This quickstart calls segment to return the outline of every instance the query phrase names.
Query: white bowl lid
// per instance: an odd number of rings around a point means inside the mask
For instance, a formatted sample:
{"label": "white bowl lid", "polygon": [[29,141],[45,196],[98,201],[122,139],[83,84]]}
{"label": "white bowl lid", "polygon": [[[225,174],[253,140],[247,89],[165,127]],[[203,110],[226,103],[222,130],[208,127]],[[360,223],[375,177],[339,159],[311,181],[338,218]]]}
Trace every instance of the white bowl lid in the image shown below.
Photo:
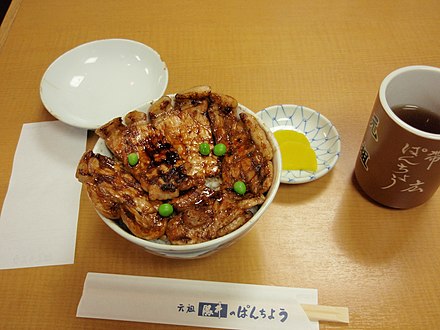
{"label": "white bowl lid", "polygon": [[70,50],[62,55],[49,66],[42,78],[40,88],[40,96],[45,107],[52,115],[61,121],[73,126],[90,129],[96,129],[110,120],[138,107],[148,101],[161,97],[166,89],[168,81],[168,71],[166,65],[155,50],[139,42],[123,39],[104,39],[83,44]]}

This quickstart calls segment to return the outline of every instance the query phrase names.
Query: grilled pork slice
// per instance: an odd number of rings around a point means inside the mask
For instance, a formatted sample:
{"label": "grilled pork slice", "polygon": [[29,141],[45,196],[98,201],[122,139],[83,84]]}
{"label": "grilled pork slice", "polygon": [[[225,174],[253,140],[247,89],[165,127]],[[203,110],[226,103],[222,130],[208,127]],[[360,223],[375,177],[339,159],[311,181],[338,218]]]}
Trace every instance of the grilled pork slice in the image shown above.
{"label": "grilled pork slice", "polygon": [[173,244],[179,245],[200,243],[223,236],[235,230],[240,227],[250,219],[254,214],[249,210],[255,206],[262,204],[264,201],[264,196],[249,198],[244,198],[232,192],[226,191],[215,191],[207,187],[200,189],[196,189],[179,198],[174,199],[172,202],[177,212],[169,221],[167,226],[166,233],[169,241]]}
{"label": "grilled pork slice", "polygon": [[206,86],[201,86],[175,95],[174,102],[167,96],[163,97],[152,105],[149,110],[149,116],[151,121],[151,125],[157,129],[166,133],[167,138],[180,157],[184,162],[185,172],[188,177],[184,190],[204,184],[205,178],[213,177],[219,175],[220,169],[218,158],[212,154],[205,156],[200,154],[199,147],[201,143],[207,143],[213,146],[213,140],[211,128],[207,113],[209,102],[210,88]]}
{"label": "grilled pork slice", "polygon": [[[147,114],[138,111],[134,111],[126,115],[124,125],[121,118],[116,118],[96,130],[97,135],[104,139],[107,146],[114,155],[135,178],[140,182],[141,186],[149,195],[149,199],[154,200],[167,200],[178,196],[180,188],[186,189],[186,183],[187,177],[184,160],[179,155],[176,150],[162,130],[156,128],[147,122]],[[134,165],[128,164],[128,155],[132,153],[136,153],[138,157],[138,163]]]}
{"label": "grilled pork slice", "polygon": [[166,220],[161,217],[157,211],[159,203],[149,201],[147,194],[143,191],[139,183],[122,167],[120,163],[108,157],[99,154],[95,154],[90,150],[83,155],[78,165],[76,175],[77,179],[85,185],[90,199],[98,211],[106,217],[113,219],[121,218],[124,223],[133,234],[144,239],[158,239],[164,235],[166,227]]}
{"label": "grilled pork slice", "polygon": [[255,151],[249,154],[250,156],[247,161],[244,161],[241,168],[246,171],[246,166],[252,172],[253,168],[256,175],[252,177],[248,175],[248,179],[251,183],[251,187],[254,187],[253,192],[257,194],[261,194],[268,191],[273,181],[273,165],[272,161],[273,155],[273,149],[269,141],[265,132],[258,123],[256,118],[246,113],[240,113],[239,117],[242,121],[255,147]]}
{"label": "grilled pork slice", "polygon": [[271,162],[273,151],[265,133],[261,128],[255,118],[245,113],[241,113],[239,117],[237,115],[237,101],[231,97],[212,93],[210,106],[208,110],[208,115],[212,125],[212,130],[214,135],[215,143],[221,143],[225,144],[227,148],[227,152],[222,160],[221,169],[224,190],[230,188],[237,181],[243,181],[246,185],[248,191],[252,194],[258,196],[267,192],[270,187],[273,177],[273,166]]}
{"label": "grilled pork slice", "polygon": [[[236,230],[251,218],[255,207],[262,204],[273,179],[272,148],[264,131],[253,116],[245,113],[237,114],[238,102],[232,97],[214,93],[205,85],[175,95],[174,100],[166,95],[151,105],[148,115],[135,110],[123,118],[116,118],[95,131],[102,138],[113,155],[114,159],[90,152],[85,153],[78,166],[77,178],[86,185],[89,197],[103,216],[114,219],[121,218],[133,234],[144,239],[156,239],[166,235],[170,244],[194,244],[217,238]],[[214,144],[223,142],[227,148],[226,155],[218,157],[212,154],[206,156],[199,154],[200,143]],[[174,207],[174,214],[167,219],[158,215],[159,200],[168,200]],[[243,196],[235,193],[232,187],[236,181],[244,181],[248,190]],[[138,154],[138,162],[130,165],[127,158],[132,153]]]}

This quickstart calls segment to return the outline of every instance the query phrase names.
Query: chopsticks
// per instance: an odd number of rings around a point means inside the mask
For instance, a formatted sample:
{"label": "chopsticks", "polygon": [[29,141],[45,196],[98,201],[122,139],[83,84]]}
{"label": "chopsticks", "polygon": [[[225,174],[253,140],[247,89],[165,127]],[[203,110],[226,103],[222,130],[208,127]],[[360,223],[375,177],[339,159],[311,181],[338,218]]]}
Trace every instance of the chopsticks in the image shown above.
{"label": "chopsticks", "polygon": [[301,304],[301,306],[305,312],[308,317],[310,321],[325,321],[332,322],[349,323],[349,312],[347,307],[340,307],[319,305]]}

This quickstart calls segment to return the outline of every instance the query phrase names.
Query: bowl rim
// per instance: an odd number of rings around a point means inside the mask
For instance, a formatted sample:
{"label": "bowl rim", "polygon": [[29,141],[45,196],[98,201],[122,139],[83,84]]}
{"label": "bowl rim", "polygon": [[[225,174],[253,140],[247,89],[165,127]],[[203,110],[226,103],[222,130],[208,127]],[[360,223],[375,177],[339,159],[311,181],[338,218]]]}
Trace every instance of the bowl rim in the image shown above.
{"label": "bowl rim", "polygon": [[[179,245],[157,242],[157,240],[146,240],[138,237],[126,231],[114,220],[104,217],[99,211],[95,209],[102,221],[118,234],[131,242],[144,248],[149,251],[153,251],[166,253],[169,252],[178,253],[193,252],[196,250],[203,250],[207,248],[221,246],[239,237],[248,232],[264,213],[275,197],[281,181],[281,156],[278,144],[272,132],[256,114],[242,104],[238,103],[237,113],[245,112],[253,116],[264,130],[274,150],[274,154],[272,160],[273,164],[274,176],[271,187],[266,194],[266,198],[264,202],[258,209],[254,215],[244,224],[235,230],[225,235],[205,242],[183,245]],[[93,148],[93,152],[98,153],[102,153],[102,145],[109,152],[103,139],[99,138]],[[128,112],[121,117],[123,117],[130,112],[136,110],[148,113],[150,106],[157,100],[152,100],[139,107]],[[168,94],[168,96],[173,98],[176,94]]]}

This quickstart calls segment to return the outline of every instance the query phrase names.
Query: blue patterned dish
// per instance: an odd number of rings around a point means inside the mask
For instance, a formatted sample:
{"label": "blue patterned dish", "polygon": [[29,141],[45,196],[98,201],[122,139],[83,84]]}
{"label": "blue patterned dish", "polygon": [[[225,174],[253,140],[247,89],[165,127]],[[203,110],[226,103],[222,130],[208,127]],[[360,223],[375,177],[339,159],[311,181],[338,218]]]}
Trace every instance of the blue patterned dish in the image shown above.
{"label": "blue patterned dish", "polygon": [[339,158],[341,147],[340,137],[336,128],[327,118],[318,112],[303,106],[285,104],[287,105],[277,105],[266,108],[256,114],[261,119],[272,132],[283,129],[289,129],[304,133],[308,139],[312,148],[315,152],[317,159],[317,171],[313,172],[301,170],[282,170],[281,177],[281,182],[289,184],[298,184],[313,181],[321,177],[330,171],[334,166]]}

